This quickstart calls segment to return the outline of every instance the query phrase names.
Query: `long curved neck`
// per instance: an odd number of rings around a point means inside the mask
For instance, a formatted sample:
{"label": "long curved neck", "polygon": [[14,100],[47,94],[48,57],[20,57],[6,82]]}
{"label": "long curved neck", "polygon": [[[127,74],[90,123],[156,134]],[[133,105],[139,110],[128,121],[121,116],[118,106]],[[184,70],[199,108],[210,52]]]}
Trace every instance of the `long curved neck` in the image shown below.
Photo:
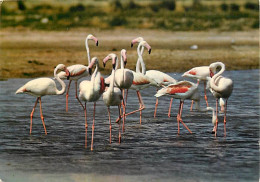
{"label": "long curved neck", "polygon": [[141,51],[141,45],[139,44],[137,48],[138,57],[138,61],[140,61],[142,69],[142,74],[145,74],[146,72],[146,67],[142,57],[143,46]]}
{"label": "long curved neck", "polygon": [[85,43],[86,48],[87,52],[88,61],[88,65],[90,65],[90,61],[91,57],[90,59],[90,53],[88,44],[88,40],[90,39],[86,38]]}
{"label": "long curved neck", "polygon": [[[141,72],[141,67],[140,69],[141,64],[140,66],[141,63],[140,62],[139,55],[137,60],[136,67],[136,72],[139,73]],[[143,55],[144,47],[141,47],[141,55]],[[138,50],[137,49],[137,51],[138,51]]]}
{"label": "long curved neck", "polygon": [[57,74],[58,69],[56,68],[54,71],[54,76],[56,80],[60,83],[62,87],[61,90],[58,90],[56,87],[56,93],[57,95],[61,95],[65,92],[66,86],[66,85],[63,80],[60,79]]}
{"label": "long curved neck", "polygon": [[195,106],[198,111],[203,112],[212,111],[212,123],[214,124],[216,121],[216,116],[215,111],[212,107],[202,108],[200,106],[200,100],[196,101],[195,102]]}
{"label": "long curved neck", "polygon": [[221,70],[213,76],[211,80],[210,81],[210,85],[213,90],[218,91],[220,90],[219,85],[218,87],[215,83],[215,81],[225,70],[225,65],[223,63],[219,63],[218,62],[217,67],[220,66],[221,66]]}
{"label": "long curved neck", "polygon": [[121,53],[121,58],[120,62],[121,66],[121,69],[124,69],[124,63],[122,54]]}
{"label": "long curved neck", "polygon": [[97,75],[99,68],[99,63],[96,63],[96,67],[91,77],[91,83],[94,85],[96,75]]}
{"label": "long curved neck", "polygon": [[115,71],[116,70],[112,69],[111,77],[112,75],[109,87],[109,90],[112,94],[114,91],[114,85],[115,75]]}

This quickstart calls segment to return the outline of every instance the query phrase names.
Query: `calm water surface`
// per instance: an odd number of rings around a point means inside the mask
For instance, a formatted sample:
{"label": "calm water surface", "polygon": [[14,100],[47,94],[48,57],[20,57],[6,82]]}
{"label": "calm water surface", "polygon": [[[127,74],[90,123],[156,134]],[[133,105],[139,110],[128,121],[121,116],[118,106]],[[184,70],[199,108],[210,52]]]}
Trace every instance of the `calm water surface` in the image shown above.
{"label": "calm water surface", "polygon": [[[46,96],[42,98],[45,121],[48,133],[45,137],[38,106],[34,115],[32,136],[29,135],[30,114],[36,98],[26,95],[14,95],[15,91],[31,79],[11,79],[0,82],[0,179],[6,182],[11,181],[105,181],[144,181],[259,181],[259,74],[258,70],[246,70],[242,71],[226,71],[225,76],[232,78],[234,82],[234,89],[228,103],[227,126],[227,138],[223,137],[223,114],[220,114],[219,130],[217,139],[212,134],[211,113],[189,112],[190,101],[185,101],[183,115],[183,120],[194,134],[189,134],[187,130],[181,126],[181,133],[177,136],[177,126],[176,117],[179,101],[174,99],[171,118],[166,117],[170,98],[164,97],[159,100],[157,119],[153,117],[155,88],[150,88],[141,92],[146,108],[143,113],[142,125],[139,124],[139,114],[128,116],[126,122],[126,129],[122,136],[122,143],[118,145],[118,125],[113,122],[112,144],[109,144],[109,130],[107,110],[101,98],[97,103],[94,143],[94,151],[90,151],[90,147],[84,148],[85,131],[84,126],[84,114],[82,109],[75,99],[75,89],[72,84],[69,100],[69,112],[65,113],[65,95],[57,96]],[[135,91],[130,91],[127,110],[131,111],[139,107]],[[93,103],[88,103],[88,124],[92,126],[92,119]],[[208,92],[209,105],[215,108],[215,101],[212,95]],[[117,108],[112,108],[112,121],[117,118]],[[181,79],[181,74],[169,73],[177,79]],[[91,127],[88,127],[88,139],[91,138]],[[200,87],[201,95],[203,95],[203,83]],[[205,103],[203,99],[200,106],[205,107]],[[90,146],[90,140],[88,140],[88,146]]]}

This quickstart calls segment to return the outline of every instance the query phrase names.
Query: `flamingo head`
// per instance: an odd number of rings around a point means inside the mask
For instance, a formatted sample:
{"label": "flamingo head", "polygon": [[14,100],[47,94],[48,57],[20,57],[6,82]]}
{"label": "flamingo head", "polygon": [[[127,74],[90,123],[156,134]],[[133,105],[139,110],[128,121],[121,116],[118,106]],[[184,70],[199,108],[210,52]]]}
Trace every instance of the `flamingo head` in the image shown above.
{"label": "flamingo head", "polygon": [[116,54],[112,53],[110,54],[103,59],[103,64],[105,68],[105,66],[107,61],[111,59],[112,61],[112,66],[115,71],[117,58]]}
{"label": "flamingo head", "polygon": [[86,39],[87,40],[91,40],[95,41],[96,46],[98,46],[98,39],[94,36],[91,34],[89,34]]}
{"label": "flamingo head", "polygon": [[140,46],[146,47],[148,50],[149,55],[151,52],[151,47],[146,41],[142,41],[138,44],[140,44]]}
{"label": "flamingo head", "polygon": [[126,50],[124,49],[121,50],[121,55],[123,59],[124,63],[124,67],[125,67],[127,63]]}
{"label": "flamingo head", "polygon": [[95,64],[97,65],[98,63],[98,58],[97,57],[93,57],[91,60],[90,65],[88,67],[89,74],[92,74],[92,69]]}
{"label": "flamingo head", "polygon": [[55,69],[55,71],[56,73],[56,70],[60,70],[65,72],[65,75],[67,78],[68,81],[70,77],[70,72],[69,71],[64,64],[58,64]]}
{"label": "flamingo head", "polygon": [[139,43],[144,40],[143,37],[138,37],[134,39],[131,41],[131,46],[132,48],[135,43]]}

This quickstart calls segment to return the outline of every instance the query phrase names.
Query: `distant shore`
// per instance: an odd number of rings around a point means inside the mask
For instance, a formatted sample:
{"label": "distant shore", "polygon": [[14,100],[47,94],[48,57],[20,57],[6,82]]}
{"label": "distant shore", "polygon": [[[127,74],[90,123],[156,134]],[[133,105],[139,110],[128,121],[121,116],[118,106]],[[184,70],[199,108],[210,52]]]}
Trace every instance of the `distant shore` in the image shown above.
{"label": "distant shore", "polygon": [[[120,50],[124,47],[127,51],[128,62],[126,66],[134,71],[137,58],[136,47],[130,48],[131,39],[141,36],[152,46],[152,52],[149,56],[147,52],[143,52],[147,70],[156,69],[165,72],[182,72],[196,66],[207,65],[216,61],[221,61],[226,64],[227,70],[250,69],[259,69],[259,35],[258,30],[227,32],[210,31],[192,32],[177,32],[153,30],[131,29],[116,29],[112,30],[84,29],[83,28],[66,31],[46,31],[32,30],[23,28],[17,29],[8,28],[0,30],[0,52],[0,79],[17,78],[29,78],[45,76],[53,76],[53,69],[57,64],[62,63],[68,66],[75,64],[87,64],[87,59],[85,47],[85,38],[90,33],[96,36],[99,40],[99,45],[97,48],[91,41],[89,44],[91,56],[97,56],[101,62],[106,55],[113,52],[120,56]],[[105,69],[101,66],[101,74],[110,74],[110,67]]]}

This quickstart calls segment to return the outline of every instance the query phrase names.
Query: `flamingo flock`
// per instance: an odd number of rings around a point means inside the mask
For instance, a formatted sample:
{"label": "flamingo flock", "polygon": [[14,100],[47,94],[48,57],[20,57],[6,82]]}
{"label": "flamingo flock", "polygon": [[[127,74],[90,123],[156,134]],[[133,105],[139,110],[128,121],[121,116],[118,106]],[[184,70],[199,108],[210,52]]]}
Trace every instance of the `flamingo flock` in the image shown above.
{"label": "flamingo flock", "polygon": [[[91,58],[88,43],[89,40],[93,40],[98,47],[98,39],[90,33],[85,40],[85,44],[87,52],[88,66],[78,64],[67,67],[63,64],[58,64],[54,70],[54,78],[58,81],[62,88],[58,91],[55,81],[49,78],[40,78],[32,80],[28,82],[17,90],[15,94],[20,94],[24,93],[37,97],[36,101],[30,116],[30,135],[32,131],[33,114],[39,101],[40,113],[45,135],[47,135],[47,132],[42,111],[42,106],[41,97],[47,95],[61,95],[66,93],[66,112],[68,112],[68,95],[71,82],[75,80],[76,91],[75,96],[84,112],[85,118],[85,146],[87,149],[87,132],[88,128],[87,117],[87,102],[94,102],[92,129],[91,146],[92,151],[94,147],[94,139],[95,117],[96,103],[102,95],[104,103],[107,107],[108,112],[109,128],[110,133],[109,142],[112,143],[112,128],[110,106],[118,106],[118,117],[116,121],[119,125],[118,130],[118,141],[121,142],[121,134],[125,129],[125,123],[127,116],[139,112],[140,116],[139,122],[141,126],[142,118],[142,111],[146,108],[140,92],[148,87],[152,86],[156,87],[157,91],[155,95],[155,108],[153,117],[156,117],[158,102],[158,98],[162,96],[169,96],[171,99],[167,117],[171,116],[171,110],[173,99],[180,99],[179,109],[177,115],[178,134],[180,134],[180,122],[191,134],[192,132],[184,122],[182,116],[184,100],[192,100],[191,111],[193,106],[193,102],[195,102],[195,107],[198,111],[203,112],[212,111],[212,119],[213,126],[212,133],[217,137],[218,119],[218,102],[220,103],[222,112],[224,112],[224,136],[226,136],[226,124],[227,102],[232,93],[233,88],[233,84],[232,80],[221,75],[225,70],[225,65],[221,62],[217,62],[213,63],[208,66],[194,67],[181,76],[196,79],[197,83],[184,80],[178,81],[170,76],[158,70],[150,70],[146,71],[146,66],[143,57],[145,47],[150,55],[152,47],[141,37],[137,37],[131,41],[131,48],[134,44],[138,44],[137,49],[138,58],[136,64],[136,70],[134,71],[126,68],[127,58],[127,51],[123,48],[120,53],[120,67],[118,70],[119,61],[117,56],[114,52],[109,54],[102,60],[104,68],[109,59],[112,63],[111,75],[107,78],[103,78],[99,70],[99,59],[96,57]],[[139,104],[139,108],[126,113],[128,92],[129,88],[136,91]],[[200,81],[204,81],[204,96],[207,108],[200,108],[200,94],[198,89]],[[216,109],[209,107],[206,91],[208,88],[216,99]],[[79,92],[77,83],[80,78],[91,76],[90,80],[81,81],[79,85]],[[64,79],[69,80],[66,92],[66,83],[64,83]],[[121,129],[121,120],[123,120],[123,124]],[[95,66],[95,70],[92,74],[92,70]]]}

